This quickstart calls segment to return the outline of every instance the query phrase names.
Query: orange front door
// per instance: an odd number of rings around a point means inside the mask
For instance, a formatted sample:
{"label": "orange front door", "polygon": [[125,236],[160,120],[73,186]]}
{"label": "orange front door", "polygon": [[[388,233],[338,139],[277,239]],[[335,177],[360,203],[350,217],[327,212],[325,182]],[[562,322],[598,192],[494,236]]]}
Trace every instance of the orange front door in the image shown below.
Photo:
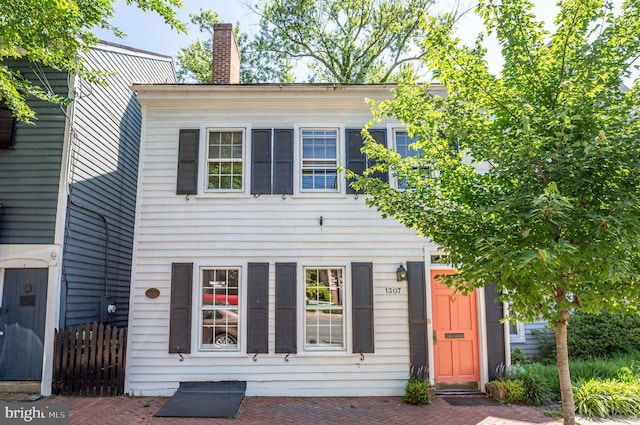
{"label": "orange front door", "polygon": [[475,290],[465,297],[440,283],[434,276],[441,274],[450,274],[456,272],[453,270],[431,270],[431,285],[433,309],[434,350],[435,372],[435,382],[476,382],[480,380],[479,363],[476,295]]}

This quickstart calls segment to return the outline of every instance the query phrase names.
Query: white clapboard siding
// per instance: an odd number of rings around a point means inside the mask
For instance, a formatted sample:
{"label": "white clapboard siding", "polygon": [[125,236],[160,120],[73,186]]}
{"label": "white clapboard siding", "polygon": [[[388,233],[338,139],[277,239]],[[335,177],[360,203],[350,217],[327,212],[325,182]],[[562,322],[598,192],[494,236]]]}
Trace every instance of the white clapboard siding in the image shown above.
{"label": "white clapboard siding", "polygon": [[[365,205],[365,196],[346,195],[343,182],[341,194],[262,195],[256,198],[250,194],[250,179],[245,180],[245,194],[219,194],[175,195],[179,130],[210,127],[290,128],[310,124],[337,126],[341,128],[340,162],[345,165],[344,129],[361,128],[372,118],[365,98],[382,99],[390,97],[388,86],[276,85],[227,86],[203,85],[140,85],[133,86],[144,109],[129,330],[126,392],[135,395],[172,395],[183,381],[246,380],[248,395],[339,396],[401,395],[409,373],[409,354],[407,282],[396,282],[396,268],[407,261],[425,261],[425,251],[436,249],[431,243],[392,219],[383,219],[379,213]],[[296,262],[298,270],[298,316],[303,313],[301,271],[304,266],[345,266],[346,297],[345,310],[347,350],[340,352],[304,352],[302,321],[298,321],[298,353],[287,356],[275,353],[275,262]],[[240,350],[236,352],[218,352],[198,348],[198,287],[201,277],[200,266],[242,267],[243,276],[240,298]],[[350,265],[353,261],[373,263],[375,353],[351,353]],[[252,262],[269,262],[269,354],[246,353],[246,265]],[[191,354],[168,354],[171,263],[194,263]],[[149,299],[144,294],[151,286],[161,292],[157,299]],[[400,125],[385,122],[374,127],[385,129]],[[389,294],[384,288],[400,288],[400,294]],[[250,173],[250,163],[245,162],[246,173]]]}

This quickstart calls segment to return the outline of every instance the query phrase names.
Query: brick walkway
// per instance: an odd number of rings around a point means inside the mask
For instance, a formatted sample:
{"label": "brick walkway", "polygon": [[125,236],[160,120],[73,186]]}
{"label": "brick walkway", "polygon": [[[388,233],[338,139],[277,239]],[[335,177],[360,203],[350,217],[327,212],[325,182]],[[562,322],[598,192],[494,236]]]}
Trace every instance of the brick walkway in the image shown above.
{"label": "brick walkway", "polygon": [[68,403],[70,408],[70,424],[113,425],[145,424],[162,425],[177,424],[192,425],[207,424],[211,425],[222,424],[273,424],[282,425],[303,424],[307,425],[326,424],[336,425],[345,424],[351,425],[364,424],[368,425],[417,424],[448,425],[516,425],[539,424],[549,425],[558,423],[558,419],[546,416],[544,410],[522,406],[510,406],[494,403],[488,406],[451,406],[441,397],[436,397],[431,405],[419,407],[403,404],[400,397],[323,398],[249,397],[245,398],[235,419],[158,418],[152,416],[166,402],[167,398],[151,397],[124,397],[102,398],[56,397],[47,401],[53,403],[61,402]]}

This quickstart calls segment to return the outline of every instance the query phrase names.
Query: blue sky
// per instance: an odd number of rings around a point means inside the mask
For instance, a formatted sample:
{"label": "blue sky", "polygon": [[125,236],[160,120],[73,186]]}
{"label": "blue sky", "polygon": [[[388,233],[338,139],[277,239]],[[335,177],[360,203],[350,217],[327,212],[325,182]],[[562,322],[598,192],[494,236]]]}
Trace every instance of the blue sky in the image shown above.
{"label": "blue sky", "polygon": [[[127,35],[123,38],[118,38],[109,31],[99,30],[94,32],[100,39],[117,43],[132,47],[170,56],[175,56],[179,48],[188,44],[195,39],[205,37],[198,30],[196,26],[189,24],[189,34],[179,34],[169,26],[157,15],[153,13],[144,13],[134,6],[127,6],[125,0],[117,0],[115,4],[115,17],[110,21]],[[239,22],[245,32],[251,33],[255,31],[257,19],[245,4],[245,0],[183,0],[185,6],[178,11],[179,19],[185,22],[189,23],[189,14],[198,12],[200,8],[215,10],[224,22],[234,23]]]}

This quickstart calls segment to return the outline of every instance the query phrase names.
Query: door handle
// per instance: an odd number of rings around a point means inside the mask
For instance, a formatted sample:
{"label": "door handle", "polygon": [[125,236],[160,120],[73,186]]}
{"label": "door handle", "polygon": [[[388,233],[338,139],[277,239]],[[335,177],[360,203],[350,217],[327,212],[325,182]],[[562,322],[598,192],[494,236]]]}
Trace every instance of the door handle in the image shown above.
{"label": "door handle", "polygon": [[434,328],[433,331],[433,337],[432,335],[433,341],[433,345],[436,345],[437,343],[437,332]]}

